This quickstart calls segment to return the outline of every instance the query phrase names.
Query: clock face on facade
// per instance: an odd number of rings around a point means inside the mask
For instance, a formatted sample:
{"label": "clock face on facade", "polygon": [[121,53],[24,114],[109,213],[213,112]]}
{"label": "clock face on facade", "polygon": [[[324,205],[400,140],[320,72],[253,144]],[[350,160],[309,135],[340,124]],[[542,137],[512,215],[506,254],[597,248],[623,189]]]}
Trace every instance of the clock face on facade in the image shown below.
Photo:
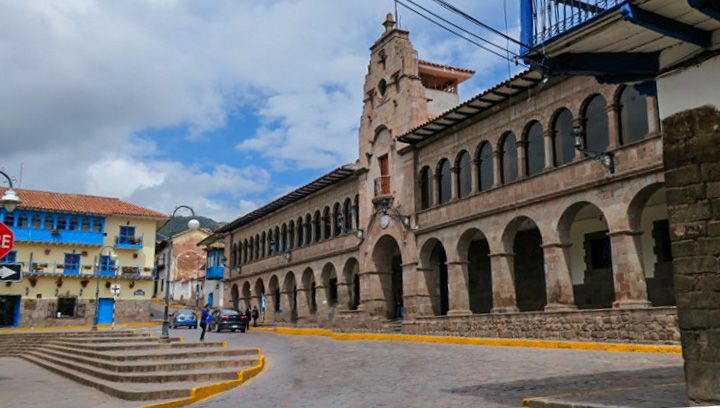
{"label": "clock face on facade", "polygon": [[390,217],[386,214],[385,214],[380,217],[379,222],[380,226],[382,229],[386,229],[389,225],[390,221]]}

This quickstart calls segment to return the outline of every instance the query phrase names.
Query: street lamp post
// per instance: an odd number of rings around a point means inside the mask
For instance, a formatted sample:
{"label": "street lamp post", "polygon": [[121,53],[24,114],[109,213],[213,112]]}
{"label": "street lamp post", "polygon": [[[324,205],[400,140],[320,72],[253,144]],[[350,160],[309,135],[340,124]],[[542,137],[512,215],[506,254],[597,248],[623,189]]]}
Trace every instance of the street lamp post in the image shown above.
{"label": "street lamp post", "polygon": [[110,249],[108,255],[113,263],[117,259],[117,255],[115,252],[113,247],[108,245],[104,245],[100,250],[99,255],[95,257],[95,269],[96,281],[95,304],[95,317],[93,325],[91,329],[93,332],[98,330],[97,326],[99,318],[99,295],[100,273],[100,269],[99,265],[104,252],[106,249]]}
{"label": "street lamp post", "polygon": [[17,194],[13,189],[13,183],[11,178],[4,172],[0,170],[0,175],[4,176],[8,183],[9,187],[0,199],[0,208],[4,208],[8,213],[12,213],[17,207],[21,202],[21,201]]}
{"label": "street lamp post", "polygon": [[[169,261],[165,272],[165,300],[162,329],[161,340],[165,341],[169,341],[169,313],[170,291],[170,285],[171,269],[173,265],[173,255],[172,257],[173,246],[172,240],[173,232],[172,223],[168,239],[168,253],[167,257]],[[168,222],[172,221],[176,214],[180,209],[186,209],[190,211],[192,217],[188,222],[188,229],[195,230],[200,227],[200,223],[195,217],[195,211],[189,206],[182,205],[175,208]]]}

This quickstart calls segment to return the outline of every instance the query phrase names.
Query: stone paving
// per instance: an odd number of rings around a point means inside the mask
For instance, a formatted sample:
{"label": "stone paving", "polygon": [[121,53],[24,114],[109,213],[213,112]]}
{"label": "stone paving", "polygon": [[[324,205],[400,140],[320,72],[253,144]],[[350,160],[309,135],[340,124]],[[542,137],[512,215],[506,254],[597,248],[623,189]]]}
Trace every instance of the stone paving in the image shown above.
{"label": "stone paving", "polygon": [[[680,355],[642,353],[620,353],[593,351],[506,347],[495,347],[397,342],[341,341],[311,336],[291,336],[258,332],[209,334],[208,341],[227,340],[231,346],[263,347],[268,365],[265,371],[246,385],[200,403],[198,407],[209,408],[233,406],[246,401],[254,407],[486,407],[519,407],[524,397],[540,397],[574,392],[683,383],[682,359]],[[193,340],[196,334],[189,330],[176,330],[174,336],[185,332],[187,341]],[[678,406],[676,400],[665,406]]]}

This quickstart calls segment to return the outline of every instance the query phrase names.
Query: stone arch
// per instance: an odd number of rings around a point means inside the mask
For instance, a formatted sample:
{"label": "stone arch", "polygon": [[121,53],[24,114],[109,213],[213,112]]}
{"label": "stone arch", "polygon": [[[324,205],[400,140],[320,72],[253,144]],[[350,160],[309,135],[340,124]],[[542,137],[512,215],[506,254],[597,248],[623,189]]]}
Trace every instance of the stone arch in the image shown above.
{"label": "stone arch", "polygon": [[237,284],[233,284],[231,288],[231,296],[232,306],[235,310],[239,309],[239,290]]}
{"label": "stone arch", "polygon": [[381,137],[383,137],[387,136],[388,138],[392,136],[392,133],[389,128],[388,128],[384,125],[380,125],[374,130],[372,139],[370,141],[371,144],[375,144]]}
{"label": "stone arch", "polygon": [[317,306],[316,285],[314,273],[312,269],[309,267],[304,270],[302,277],[302,287],[305,292],[308,311],[313,315],[317,312]]}
{"label": "stone arch", "polygon": [[642,188],[634,195],[629,204],[627,216],[630,229],[635,235],[634,244],[639,254],[647,286],[647,296],[653,306],[670,306],[675,304],[672,261],[673,257],[670,246],[670,234],[665,187],[664,183],[659,182],[650,184]]}
{"label": "stone arch", "polygon": [[477,181],[478,185],[477,187],[478,191],[485,191],[493,187],[494,183],[494,174],[493,151],[492,144],[488,141],[483,141],[477,147],[475,156],[477,163],[477,172],[478,170]]}
{"label": "stone arch", "polygon": [[517,140],[515,134],[512,132],[508,131],[501,137],[499,156],[500,154],[500,160],[501,180],[503,184],[509,183],[517,180],[519,176],[518,171],[518,159]]}
{"label": "stone arch", "polygon": [[459,199],[470,195],[472,188],[472,160],[470,155],[467,150],[461,150],[456,157],[454,165],[457,170],[456,173],[456,180],[453,181],[456,183],[456,189]]}
{"label": "stone arch", "polygon": [[251,291],[250,282],[249,281],[245,281],[242,287],[242,297],[245,309],[249,308],[251,305],[252,295]]}
{"label": "stone arch", "polygon": [[390,235],[383,235],[377,241],[373,249],[372,256],[372,261],[376,272],[380,280],[380,285],[385,302],[385,314],[388,319],[398,319],[403,318],[404,314],[402,259],[400,247],[396,239]]}
{"label": "stone arch", "polygon": [[361,295],[359,278],[359,263],[356,258],[350,257],[345,263],[343,270],[343,275],[346,291],[347,307],[351,310],[357,310],[360,303],[360,297]]}
{"label": "stone arch", "polygon": [[272,275],[269,281],[268,286],[269,293],[272,304],[272,310],[274,314],[281,312],[281,292],[278,275]]}
{"label": "stone arch", "polygon": [[482,231],[476,228],[471,228],[461,233],[457,246],[457,258],[466,269],[467,273],[467,288],[469,300],[469,307],[472,313],[490,313],[493,306],[492,277],[492,271],[490,259],[490,249],[488,239]]}
{"label": "stone arch", "polygon": [[286,296],[285,301],[288,308],[287,315],[291,322],[296,322],[298,317],[297,308],[297,298],[298,290],[297,283],[294,272],[290,271],[285,275],[283,282],[283,286],[282,291]]}
{"label": "stone arch", "polygon": [[338,302],[338,278],[336,269],[332,262],[327,262],[323,267],[321,275],[321,281],[324,288],[325,294],[325,298],[329,307],[332,308],[336,306]]}
{"label": "stone arch", "polygon": [[605,97],[600,94],[593,94],[584,100],[581,110],[580,119],[581,124],[584,130],[584,146],[591,151],[605,151],[609,145],[609,133],[610,125],[607,110],[607,105]]}
{"label": "stone arch", "polygon": [[531,176],[542,172],[545,167],[545,158],[544,135],[542,123],[534,119],[527,124],[523,132],[523,144],[525,148],[524,165],[527,176]]}
{"label": "stone arch", "polygon": [[419,179],[421,195],[420,200],[420,209],[427,209],[431,207],[433,202],[433,174],[432,170],[430,166],[424,166],[421,170]]}
{"label": "stone arch", "polygon": [[436,238],[429,238],[423,245],[420,254],[421,265],[431,302],[433,312],[435,316],[446,315],[450,308],[448,278],[447,254],[444,246],[440,240]]}
{"label": "stone arch", "polygon": [[254,291],[258,299],[258,307],[260,314],[264,316],[265,311],[267,306],[266,303],[266,293],[264,281],[260,278],[258,278],[255,283]]}
{"label": "stone arch", "polygon": [[437,163],[435,175],[437,175],[436,187],[438,192],[439,204],[443,204],[449,202],[452,198],[452,186],[451,165],[448,159],[444,158]]}
{"label": "stone arch", "polygon": [[541,231],[534,220],[526,216],[518,216],[508,223],[503,233],[502,242],[506,253],[512,255],[512,273],[515,289],[517,306],[520,311],[534,311],[543,310],[547,303],[546,282],[544,263],[543,241]]}
{"label": "stone arch", "polygon": [[565,260],[572,280],[575,302],[579,308],[586,309],[611,308],[615,298],[615,294],[611,243],[608,234],[608,222],[602,210],[594,204],[586,201],[581,201],[572,204],[563,212],[558,221],[557,229],[561,246],[564,250]]}

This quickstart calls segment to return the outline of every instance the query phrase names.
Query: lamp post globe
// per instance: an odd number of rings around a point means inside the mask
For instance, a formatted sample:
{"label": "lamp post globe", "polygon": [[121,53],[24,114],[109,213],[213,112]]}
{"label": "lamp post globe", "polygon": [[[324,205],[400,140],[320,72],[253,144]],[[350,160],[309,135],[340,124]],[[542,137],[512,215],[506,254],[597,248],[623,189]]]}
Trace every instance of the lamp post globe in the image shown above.
{"label": "lamp post globe", "polygon": [[191,230],[196,230],[200,227],[200,223],[198,220],[193,218],[194,219],[189,220],[188,223],[188,228]]}
{"label": "lamp post globe", "polygon": [[13,183],[11,178],[4,172],[0,171],[0,176],[3,176],[6,180],[8,184],[8,188],[0,199],[0,208],[3,206],[8,213],[12,213],[17,207],[21,202],[21,201],[17,194],[13,189]]}

